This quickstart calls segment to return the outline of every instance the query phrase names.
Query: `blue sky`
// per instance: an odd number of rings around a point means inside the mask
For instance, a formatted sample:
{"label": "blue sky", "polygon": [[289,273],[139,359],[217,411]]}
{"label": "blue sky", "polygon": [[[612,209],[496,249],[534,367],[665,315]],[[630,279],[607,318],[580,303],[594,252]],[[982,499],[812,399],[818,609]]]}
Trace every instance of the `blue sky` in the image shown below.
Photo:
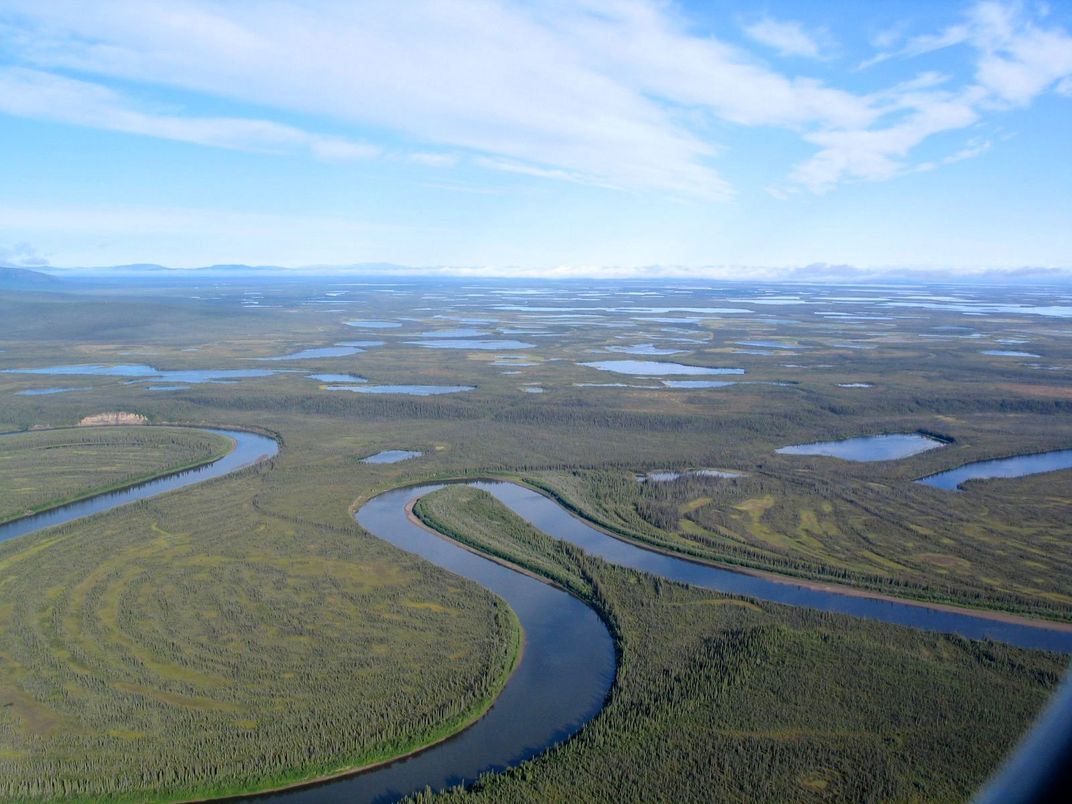
{"label": "blue sky", "polygon": [[143,0],[0,0],[0,264],[82,265],[153,262],[182,267],[230,261],[294,266],[382,261],[420,265],[461,265],[508,273],[615,274],[653,265],[680,265],[718,276],[813,263],[953,268],[1072,265],[1072,2],[983,2],[660,2],[656,0],[399,0],[395,2]]}

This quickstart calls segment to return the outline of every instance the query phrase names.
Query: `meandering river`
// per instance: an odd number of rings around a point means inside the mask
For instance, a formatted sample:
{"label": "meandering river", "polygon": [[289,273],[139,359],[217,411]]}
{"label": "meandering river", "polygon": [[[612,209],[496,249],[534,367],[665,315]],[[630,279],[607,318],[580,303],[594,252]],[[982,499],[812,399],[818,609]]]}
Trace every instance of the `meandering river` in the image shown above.
{"label": "meandering river", "polygon": [[[524,631],[524,647],[518,666],[490,711],[465,731],[414,755],[350,776],[259,797],[297,802],[392,801],[428,787],[435,789],[474,781],[483,773],[505,769],[536,755],[573,734],[599,712],[614,680],[615,658],[612,637],[593,609],[558,588],[506,567],[429,532],[408,517],[408,505],[442,485],[427,485],[384,492],[365,503],[355,515],[360,525],[374,535],[484,586],[504,599],[516,613]],[[511,482],[485,481],[471,484],[489,492],[517,514],[554,538],[567,540],[609,561],[685,583],[734,594],[900,624],[924,630],[997,640],[1020,646],[1072,653],[1072,630],[1062,626],[1006,621],[1000,617],[864,596],[833,587],[822,588],[727,570],[662,554],[610,536],[573,515],[547,497]],[[242,431],[212,430],[234,439],[235,450],[211,464],[75,503],[0,526],[0,542],[232,472],[274,455],[279,447],[273,439]]]}
{"label": "meandering river", "polygon": [[0,525],[0,542],[107,510],[228,474],[274,456],[278,451],[278,443],[272,438],[245,431],[210,428],[199,429],[229,437],[234,443],[233,449],[225,456],[202,466],[178,472],[116,491],[102,494]]}

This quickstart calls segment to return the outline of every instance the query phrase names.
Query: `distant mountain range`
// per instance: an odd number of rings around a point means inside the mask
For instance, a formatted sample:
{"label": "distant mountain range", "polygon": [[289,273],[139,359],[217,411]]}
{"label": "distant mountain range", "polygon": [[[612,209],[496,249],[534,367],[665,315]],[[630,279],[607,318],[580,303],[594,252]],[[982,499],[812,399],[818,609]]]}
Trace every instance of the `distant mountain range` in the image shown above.
{"label": "distant mountain range", "polygon": [[110,266],[82,267],[71,267],[67,268],[51,267],[44,269],[53,274],[77,276],[103,276],[131,276],[152,275],[171,276],[216,274],[225,275],[245,275],[253,273],[278,272],[288,272],[288,269],[277,266],[253,266],[241,264],[221,264],[185,269],[174,268],[153,263],[139,263]]}
{"label": "distant mountain range", "polygon": [[1067,285],[1072,283],[1072,268],[1031,267],[968,270],[940,268],[867,267],[820,263],[794,267],[649,265],[632,267],[602,266],[583,267],[563,266],[530,269],[517,266],[412,266],[383,262],[370,262],[342,265],[312,265],[293,268],[269,265],[220,264],[191,268],[175,268],[149,263],[88,267],[38,267],[33,269],[0,266],[0,287],[46,287],[61,280],[113,282],[122,279],[153,281],[261,278],[296,281],[315,276],[387,279],[499,279],[519,281],[562,280],[601,280],[653,282],[676,281],[726,281],[810,284],[918,284],[1033,285]]}
{"label": "distant mountain range", "polygon": [[46,289],[62,286],[62,281],[53,276],[34,270],[22,268],[0,266],[0,288],[27,289],[37,288]]}

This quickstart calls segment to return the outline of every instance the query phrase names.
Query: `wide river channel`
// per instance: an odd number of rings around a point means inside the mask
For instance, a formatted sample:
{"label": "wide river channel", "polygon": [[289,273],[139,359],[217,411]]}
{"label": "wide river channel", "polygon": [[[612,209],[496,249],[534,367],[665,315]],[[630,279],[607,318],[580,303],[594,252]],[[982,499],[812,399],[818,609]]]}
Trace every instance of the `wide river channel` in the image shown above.
{"label": "wide river channel", "polygon": [[[502,770],[536,755],[573,734],[598,713],[613,683],[616,664],[613,641],[606,627],[590,607],[557,588],[503,566],[432,534],[409,519],[406,506],[442,485],[428,485],[388,491],[366,502],[356,514],[357,522],[370,533],[487,588],[505,600],[517,614],[524,631],[524,647],[519,664],[494,705],[484,717],[458,735],[412,756],[351,776],[260,797],[293,801],[392,801],[430,786],[433,790],[474,781],[483,773]],[[619,540],[582,521],[542,494],[512,483],[486,480],[470,484],[487,491],[528,522],[555,538],[566,540],[605,560],[696,586],[796,606],[803,606],[977,639],[987,638],[1025,647],[1072,653],[1072,630],[1058,626],[1035,625],[936,607],[881,599],[736,572],[665,555]],[[277,453],[275,440],[243,431],[213,430],[233,439],[237,447],[228,455],[208,465],[93,498],[0,526],[0,542],[235,471]]]}

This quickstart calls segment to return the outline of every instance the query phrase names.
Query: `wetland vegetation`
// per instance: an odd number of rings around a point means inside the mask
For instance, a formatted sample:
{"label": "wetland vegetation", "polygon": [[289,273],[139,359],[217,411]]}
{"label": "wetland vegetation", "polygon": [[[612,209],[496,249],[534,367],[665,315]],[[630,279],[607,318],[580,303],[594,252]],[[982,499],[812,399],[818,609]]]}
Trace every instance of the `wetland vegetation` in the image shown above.
{"label": "wetland vegetation", "polygon": [[80,427],[30,433],[18,433],[0,436],[0,523],[61,505],[79,499],[208,462],[225,454],[230,448],[230,442],[223,436],[187,428]]}
{"label": "wetland vegetation", "polygon": [[426,521],[459,540],[554,580],[595,606],[611,625],[619,650],[618,679],[606,709],[574,739],[517,768],[446,799],[499,801],[606,800],[608,777],[618,790],[642,790],[667,800],[951,800],[967,798],[1017,738],[1060,677],[1064,662],[1057,656],[917,632],[903,628],[739,598],[688,587],[610,565],[537,531],[483,491],[463,486],[450,486],[422,499],[417,510]]}
{"label": "wetland vegetation", "polygon": [[[1072,347],[1063,322],[1038,295],[959,290],[956,306],[920,298],[948,296],[946,289],[795,290],[734,285],[410,281],[344,286],[328,277],[303,282],[223,281],[194,299],[188,287],[101,286],[0,293],[0,429],[35,440],[95,414],[126,410],[153,422],[260,428],[280,435],[281,452],[260,467],[0,545],[0,775],[8,798],[195,796],[278,785],[401,753],[450,732],[485,705],[501,683],[512,634],[507,609],[486,591],[376,539],[354,522],[350,512],[379,491],[417,482],[494,475],[525,479],[616,532],[679,554],[912,597],[1072,621],[1072,558],[1067,541],[1072,471],[966,484],[959,494],[914,481],[973,462],[1072,448]],[[887,797],[965,798],[1040,706],[1063,665],[1056,657],[725,597],[609,567],[520,529],[507,518],[502,533],[472,531],[591,596],[621,642],[621,666],[605,712],[566,744],[475,792],[506,800],[576,791],[597,799],[598,745],[638,797],[733,797],[855,799],[868,789]],[[863,463],[776,452],[780,447],[883,433],[924,433],[951,439],[946,446],[895,460]],[[113,483],[169,462],[126,464],[119,444],[46,474],[52,498]],[[615,375],[582,365],[613,346],[668,343],[684,351],[673,358],[701,375]],[[514,335],[538,345],[514,356],[481,349],[429,349],[409,343],[446,330],[443,317],[478,322],[480,339]],[[376,323],[382,345],[358,353],[310,355],[288,370],[250,369],[250,358],[290,355],[355,336],[348,322]],[[796,354],[752,355],[735,351],[737,340],[808,345]],[[979,353],[1012,338],[1042,357],[1018,360]],[[369,464],[361,459],[398,448],[423,453],[419,460]],[[51,366],[87,367],[75,381],[30,371]],[[711,786],[687,788],[674,771],[701,769]],[[324,295],[344,290],[350,302],[334,313]],[[476,505],[497,523],[494,505],[458,500],[458,513]],[[126,427],[124,439],[171,430]],[[86,439],[122,428],[80,428]],[[24,395],[62,385],[78,392]],[[949,334],[967,322],[976,339]],[[729,365],[747,376],[712,377]],[[163,379],[174,391],[147,390]]]}

